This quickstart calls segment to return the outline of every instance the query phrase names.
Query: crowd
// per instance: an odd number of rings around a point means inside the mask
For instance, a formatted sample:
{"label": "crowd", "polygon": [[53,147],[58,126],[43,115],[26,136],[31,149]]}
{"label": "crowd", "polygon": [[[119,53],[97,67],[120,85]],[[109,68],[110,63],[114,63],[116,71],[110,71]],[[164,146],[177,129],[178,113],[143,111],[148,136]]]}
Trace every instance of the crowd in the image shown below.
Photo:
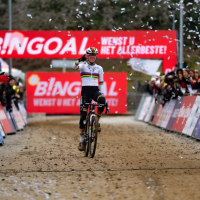
{"label": "crowd", "polygon": [[14,77],[10,75],[5,75],[4,72],[1,72],[0,75],[0,101],[2,105],[6,107],[6,109],[8,112],[12,112],[12,102],[13,102],[18,110],[19,110],[18,103],[21,99],[22,101],[24,91],[23,90],[23,86],[21,82],[20,81],[16,81]]}
{"label": "crowd", "polygon": [[152,77],[150,82],[147,85],[147,89],[146,89],[149,94],[154,95],[157,97],[157,95],[162,95],[161,104],[164,106],[166,102],[170,100],[171,99],[175,99],[179,98],[184,95],[191,94],[197,94],[200,90],[200,81],[199,70],[195,69],[183,68],[184,69],[179,68],[176,64],[173,71],[165,75],[158,72]]}

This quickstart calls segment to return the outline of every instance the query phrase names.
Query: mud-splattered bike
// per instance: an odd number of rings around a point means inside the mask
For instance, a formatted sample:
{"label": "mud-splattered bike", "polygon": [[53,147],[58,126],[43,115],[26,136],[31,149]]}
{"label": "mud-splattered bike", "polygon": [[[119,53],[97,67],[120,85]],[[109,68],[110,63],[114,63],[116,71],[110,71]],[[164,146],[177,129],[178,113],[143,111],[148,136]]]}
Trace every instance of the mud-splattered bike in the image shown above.
{"label": "mud-splattered bike", "polygon": [[105,113],[106,115],[109,110],[108,105],[107,103],[103,104],[93,103],[84,103],[90,106],[89,107],[86,119],[86,123],[84,136],[85,142],[85,149],[84,154],[85,152],[85,157],[87,157],[89,153],[90,155],[90,157],[93,158],[95,154],[97,143],[97,141],[98,133],[101,132],[101,129],[99,121],[97,116],[95,113],[95,107],[98,106],[105,106],[106,110]]}

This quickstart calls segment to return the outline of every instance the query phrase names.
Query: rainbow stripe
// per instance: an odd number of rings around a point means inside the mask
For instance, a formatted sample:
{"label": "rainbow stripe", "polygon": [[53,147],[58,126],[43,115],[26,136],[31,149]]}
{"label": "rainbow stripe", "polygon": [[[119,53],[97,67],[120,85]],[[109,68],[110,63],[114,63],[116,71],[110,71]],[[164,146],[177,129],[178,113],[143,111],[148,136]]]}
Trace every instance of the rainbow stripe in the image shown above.
{"label": "rainbow stripe", "polygon": [[99,85],[103,85],[103,81],[101,81],[100,80]]}
{"label": "rainbow stripe", "polygon": [[83,108],[85,109],[81,110],[87,112],[87,109]]}
{"label": "rainbow stripe", "polygon": [[97,73],[83,72],[81,74],[81,78],[91,77],[94,78],[99,78],[99,74]]}

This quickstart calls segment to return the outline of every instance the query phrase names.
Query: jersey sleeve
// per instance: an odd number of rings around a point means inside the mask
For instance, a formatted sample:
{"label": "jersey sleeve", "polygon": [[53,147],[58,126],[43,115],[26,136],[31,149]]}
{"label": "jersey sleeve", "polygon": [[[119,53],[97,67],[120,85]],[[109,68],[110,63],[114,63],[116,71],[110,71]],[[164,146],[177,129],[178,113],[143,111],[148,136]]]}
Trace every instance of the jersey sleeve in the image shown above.
{"label": "jersey sleeve", "polygon": [[100,92],[104,94],[104,74],[103,69],[100,65],[99,72],[99,86]]}
{"label": "jersey sleeve", "polygon": [[72,67],[74,69],[80,70],[81,71],[83,67],[83,64],[79,64],[81,63],[77,60]]}

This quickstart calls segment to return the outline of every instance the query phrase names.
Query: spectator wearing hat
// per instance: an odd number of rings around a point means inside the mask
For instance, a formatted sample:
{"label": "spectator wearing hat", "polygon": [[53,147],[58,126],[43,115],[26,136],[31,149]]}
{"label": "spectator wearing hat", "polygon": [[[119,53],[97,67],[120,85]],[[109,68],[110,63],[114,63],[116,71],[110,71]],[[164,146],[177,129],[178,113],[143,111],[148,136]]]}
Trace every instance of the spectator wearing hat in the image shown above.
{"label": "spectator wearing hat", "polygon": [[[11,112],[12,111],[12,107],[11,103],[12,97],[14,97],[16,94],[16,90],[19,89],[19,86],[13,87],[15,86],[15,80],[13,76],[10,76],[8,81],[5,87],[6,95],[7,105],[6,107],[7,111]],[[14,87],[14,90],[13,88]]]}

